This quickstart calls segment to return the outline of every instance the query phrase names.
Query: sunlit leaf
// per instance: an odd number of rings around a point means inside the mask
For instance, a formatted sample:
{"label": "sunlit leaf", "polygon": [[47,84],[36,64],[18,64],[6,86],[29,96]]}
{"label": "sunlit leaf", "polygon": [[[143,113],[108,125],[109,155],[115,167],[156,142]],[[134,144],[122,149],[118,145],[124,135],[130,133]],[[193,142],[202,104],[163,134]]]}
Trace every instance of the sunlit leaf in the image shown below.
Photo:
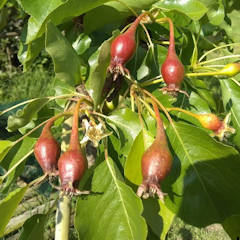
{"label": "sunlit leaf", "polygon": [[[119,171],[113,161],[109,158],[100,164],[95,170],[91,186],[92,186],[92,191],[97,193],[94,195],[90,196],[86,199],[80,199],[78,200],[75,218],[75,227],[77,230],[81,239],[89,239],[87,240],[96,239],[102,240],[109,239],[130,239],[134,240],[135,239],[142,240],[146,239],[147,231],[146,223],[141,215],[143,209],[141,201],[130,188],[125,184]],[[90,215],[89,212],[95,213]]]}

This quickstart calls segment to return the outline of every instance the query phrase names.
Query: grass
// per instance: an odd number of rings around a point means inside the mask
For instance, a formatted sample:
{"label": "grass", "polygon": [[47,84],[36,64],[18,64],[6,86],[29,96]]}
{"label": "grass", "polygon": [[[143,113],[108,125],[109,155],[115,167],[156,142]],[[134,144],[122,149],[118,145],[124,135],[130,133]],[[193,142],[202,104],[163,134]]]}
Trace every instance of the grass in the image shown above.
{"label": "grass", "polygon": [[231,240],[220,224],[215,224],[208,226],[204,228],[198,228],[185,223],[179,218],[176,218],[173,223],[167,235],[166,240]]}
{"label": "grass", "polygon": [[38,66],[27,72],[23,73],[0,73],[0,102],[1,104],[24,99],[31,98],[47,96],[49,91],[51,88],[53,83],[52,78],[52,74],[48,74],[50,73],[42,67]]}

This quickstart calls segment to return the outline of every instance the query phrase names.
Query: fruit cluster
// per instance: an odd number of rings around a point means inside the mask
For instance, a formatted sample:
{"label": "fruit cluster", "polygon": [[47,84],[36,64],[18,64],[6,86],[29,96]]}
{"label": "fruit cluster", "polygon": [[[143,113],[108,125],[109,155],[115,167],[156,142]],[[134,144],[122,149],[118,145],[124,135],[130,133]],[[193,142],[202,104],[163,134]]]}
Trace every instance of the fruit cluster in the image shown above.
{"label": "fruit cluster", "polygon": [[[183,112],[197,119],[204,128],[211,130],[213,135],[218,137],[222,140],[226,132],[234,133],[234,129],[228,126],[229,118],[230,114],[222,121],[213,113],[196,114],[180,108],[170,108],[166,109],[145,89],[136,83],[132,83],[130,94],[132,101],[141,102],[148,106],[148,110],[156,117],[157,129],[156,137],[150,147],[146,150],[141,159],[143,180],[137,191],[137,195],[144,198],[157,194],[160,200],[164,200],[164,194],[161,189],[160,184],[171,170],[172,161],[172,157],[168,147],[168,143],[163,124],[158,107],[166,113],[173,111],[178,111]],[[75,194],[88,194],[88,191],[79,191],[77,187],[87,167],[87,162],[80,145],[78,133],[79,109],[81,102],[80,99],[76,105],[74,113],[69,149],[60,156],[60,146],[54,138],[51,132],[51,128],[56,118],[54,117],[47,122],[35,146],[34,151],[36,158],[46,175],[53,176],[59,175],[61,186],[61,190],[65,193],[70,195]],[[136,47],[135,33],[140,22],[150,13],[144,12],[136,18],[136,19],[126,31],[118,36],[112,41],[111,48],[111,57],[110,64],[107,70],[108,74],[103,91],[104,96],[108,94],[115,83],[115,88],[111,94],[106,98],[108,103],[116,95],[121,83],[125,77],[131,80],[131,73],[125,66],[135,53]],[[169,26],[169,43],[168,52],[165,60],[161,67],[161,73],[166,86],[159,90],[177,96],[177,92],[181,92],[189,96],[185,91],[180,90],[185,74],[184,66],[177,55],[175,50],[174,27],[172,20],[167,17],[155,20],[160,24],[168,22]],[[233,76],[239,72],[239,63],[233,63],[227,65],[217,73],[227,76]],[[152,104],[154,110],[146,103],[147,101]]]}

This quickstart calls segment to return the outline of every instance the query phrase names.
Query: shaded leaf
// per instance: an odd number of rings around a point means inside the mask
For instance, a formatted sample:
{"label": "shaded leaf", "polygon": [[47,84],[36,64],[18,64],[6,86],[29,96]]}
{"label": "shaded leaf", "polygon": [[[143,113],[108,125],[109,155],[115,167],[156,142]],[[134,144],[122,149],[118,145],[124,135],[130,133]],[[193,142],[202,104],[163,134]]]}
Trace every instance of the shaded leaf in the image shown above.
{"label": "shaded leaf", "polygon": [[175,213],[168,209],[165,204],[164,204],[159,200],[151,198],[150,198],[146,200],[143,200],[144,210],[143,215],[146,220],[148,225],[150,226],[152,230],[158,237],[158,239],[165,239],[168,232],[172,224],[173,220],[175,216]]}
{"label": "shaded leaf", "polygon": [[107,119],[109,123],[113,124],[117,127],[119,131],[121,144],[121,148],[122,154],[127,155],[132,145],[134,140],[140,132],[141,128],[138,117],[138,114],[134,112],[127,108],[123,109],[122,109],[114,111]]}
{"label": "shaded leaf", "polygon": [[99,48],[89,59],[90,71],[89,76],[86,83],[86,87],[90,95],[94,101],[95,108],[100,104],[102,96],[102,90],[105,82],[107,71],[107,67],[109,66],[110,58],[110,49],[112,38],[111,38],[107,40],[106,40]]}
{"label": "shaded leaf", "polygon": [[21,201],[22,200],[25,193],[28,188],[28,186],[27,186],[23,188],[18,188],[12,192],[6,197],[0,201],[0,211],[1,215],[0,222],[0,236],[3,236],[5,227],[13,215],[18,205]]}
{"label": "shaded leaf", "polygon": [[49,99],[47,98],[38,98],[25,106],[23,109],[18,110],[16,114],[14,115],[9,116],[8,120],[8,124],[7,129],[12,132],[17,130],[22,127],[26,125],[33,119],[36,114],[42,107],[48,103]]}
{"label": "shaded leaf", "polygon": [[[169,126],[167,130],[168,135],[171,145],[179,160],[175,159],[169,179],[172,179],[172,191],[166,201],[168,206],[176,211],[181,218],[186,222],[199,227],[203,227],[212,223],[221,222],[226,218],[240,211],[240,207],[238,199],[240,198],[240,181],[239,177],[240,169],[240,158],[238,153],[234,148],[225,145],[216,141],[205,132],[196,127],[187,124],[177,123],[173,126]],[[181,175],[176,180],[176,171]],[[176,162],[180,160],[181,164]]]}
{"label": "shaded leaf", "polygon": [[43,240],[44,238],[44,229],[46,222],[47,215],[45,214],[38,214],[34,215],[25,222],[23,226],[23,231],[20,236],[19,239],[20,240],[36,240],[34,239]]}
{"label": "shaded leaf", "polygon": [[76,86],[74,85],[80,84],[79,83],[81,79],[81,71],[80,73],[81,67],[80,62],[77,54],[65,37],[64,37],[58,29],[58,28],[54,26],[50,21],[47,25],[46,32],[46,51],[49,53],[53,60],[56,77],[63,82],[71,86]]}
{"label": "shaded leaf", "polygon": [[[135,239],[142,240],[146,239],[147,231],[147,226],[141,214],[143,209],[141,201],[131,189],[131,188],[124,184],[121,174],[114,163],[111,159],[107,159],[98,166],[95,170],[92,182],[92,191],[99,193],[88,197],[87,201],[83,199],[78,200],[75,219],[75,227],[77,230],[81,239],[89,239],[87,240],[96,239],[102,240],[109,239]],[[89,214],[89,212],[93,213],[95,214]]]}
{"label": "shaded leaf", "polygon": [[223,225],[224,230],[226,231],[231,238],[233,240],[238,240],[240,236],[240,215],[234,215],[230,217],[225,220],[222,225]]}

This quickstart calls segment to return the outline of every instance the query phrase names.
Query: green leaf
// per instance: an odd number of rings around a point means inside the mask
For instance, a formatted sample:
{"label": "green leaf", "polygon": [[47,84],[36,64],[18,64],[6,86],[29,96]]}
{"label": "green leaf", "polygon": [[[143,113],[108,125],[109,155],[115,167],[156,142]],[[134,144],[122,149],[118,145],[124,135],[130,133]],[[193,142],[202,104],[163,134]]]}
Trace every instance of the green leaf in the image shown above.
{"label": "green leaf", "polygon": [[202,98],[207,101],[210,107],[216,111],[217,110],[216,103],[214,99],[212,90],[208,89],[207,85],[206,84],[203,80],[200,80],[195,78],[191,78],[191,85],[194,89],[199,95]]}
{"label": "green leaf", "polygon": [[121,150],[123,155],[127,156],[133,143],[135,138],[136,138],[139,133],[141,129],[141,126],[139,122],[138,114],[134,112],[127,108],[123,109],[122,109],[114,111],[107,119],[109,124],[116,126],[119,131],[121,144]]}
{"label": "green leaf", "polygon": [[[88,12],[84,17],[84,28],[86,29],[87,33],[90,33],[97,29],[98,29],[108,24],[118,23],[119,22],[124,19],[134,14],[130,11],[130,8],[137,12],[141,13],[140,12],[145,9],[150,9],[153,3],[157,2],[157,0],[137,0],[139,1],[131,0],[122,0],[121,2],[113,1],[108,2]],[[101,19],[101,21],[96,21],[96,19]]]}
{"label": "green leaf", "polygon": [[54,63],[54,67],[56,75],[57,78],[71,86],[76,86],[74,85],[80,84],[79,83],[81,79],[81,67],[79,59],[77,54],[65,37],[64,37],[58,29],[58,28],[54,26],[50,21],[47,25],[46,32],[46,50],[50,55],[51,56]]}
{"label": "green leaf", "polygon": [[222,225],[223,225],[224,229],[228,234],[231,238],[232,240],[236,240],[239,239],[240,235],[240,224],[239,226],[240,220],[240,215],[234,215],[230,217],[225,220]]}
{"label": "green leaf", "polygon": [[223,22],[225,15],[224,7],[223,2],[222,0],[200,0],[208,9],[207,16],[210,23],[215,25],[219,25]]}
{"label": "green leaf", "polygon": [[90,46],[92,41],[90,37],[84,33],[81,33],[73,43],[72,46],[74,48],[78,55],[80,55],[84,53]]}
{"label": "green leaf", "polygon": [[152,230],[158,237],[158,239],[165,239],[168,232],[172,224],[173,220],[175,216],[175,213],[174,213],[166,207],[166,205],[159,200],[153,199],[154,198],[150,198],[146,200],[143,200],[144,210],[143,215],[146,220],[148,225],[150,226]]}
{"label": "green leaf", "polygon": [[28,70],[34,60],[38,55],[44,47],[44,36],[43,36],[28,44],[29,45],[25,44],[26,40],[27,32],[27,26],[25,25],[22,31],[20,40],[20,44],[18,54],[18,58],[20,62],[24,65],[24,71]]}
{"label": "green leaf", "polygon": [[140,67],[138,68],[137,73],[137,79],[140,80],[141,80],[146,77],[150,78],[159,75],[159,67],[158,62],[156,62],[153,50],[150,48],[149,48],[146,54]]}
{"label": "green leaf", "polygon": [[0,9],[2,9],[7,1],[8,0],[0,0]]}
{"label": "green leaf", "polygon": [[174,125],[168,127],[167,132],[173,150],[179,159],[174,158],[174,163],[169,177],[167,182],[164,183],[167,189],[172,181],[171,191],[169,188],[169,198],[166,198],[167,206],[175,210],[182,219],[186,222],[199,227],[203,227],[212,223],[222,222],[228,217],[236,213],[240,212],[239,197],[240,199],[240,185],[239,172],[240,174],[239,154],[234,148],[225,145],[216,141],[205,132],[198,128],[187,124],[179,123],[174,123]]}
{"label": "green leaf", "polygon": [[[80,239],[84,239],[93,240],[97,239],[101,240],[110,239],[133,239],[142,240],[146,239],[147,233],[147,227],[143,217],[141,216],[143,209],[141,201],[131,189],[123,181],[120,173],[113,161],[109,158],[102,162],[95,170],[91,186],[92,191],[97,193],[96,194],[88,197],[88,199],[79,199],[77,205],[75,219],[75,227],[79,233]],[[95,214],[89,214],[90,212]]]}
{"label": "green leaf", "polygon": [[0,237],[3,236],[4,232],[4,230],[9,221],[13,215],[18,205],[21,201],[22,200],[25,193],[28,188],[28,186],[22,188],[18,188],[9,194],[8,195],[8,196],[0,201],[0,210],[1,214],[0,223]]}
{"label": "green leaf", "polygon": [[2,161],[11,148],[13,146],[14,142],[7,140],[0,140],[0,162]]}
{"label": "green leaf", "polygon": [[[4,160],[5,164],[10,161],[8,169],[10,169],[22,159],[26,155],[30,152],[34,145],[36,141],[36,139],[28,137],[26,137],[21,143],[19,147],[14,152],[14,154],[10,154],[10,153],[6,156]],[[22,163],[9,174],[6,182],[3,187],[2,191],[6,192],[13,181],[15,181],[20,175],[23,171],[24,169],[25,163],[27,159],[25,159]]]}
{"label": "green leaf", "polygon": [[146,150],[152,143],[154,139],[151,134],[144,129],[143,129],[136,138],[132,146],[127,158],[124,169],[124,174],[125,176],[128,180],[136,185],[140,185],[142,182],[141,162],[141,159],[143,154]]}
{"label": "green leaf", "polygon": [[26,221],[23,226],[23,231],[20,236],[19,240],[32,240],[36,239],[40,240],[44,240],[44,229],[46,222],[47,214],[37,214],[33,216]]}
{"label": "green leaf", "polygon": [[204,4],[197,0],[187,0],[183,1],[173,0],[167,0],[163,1],[160,1],[153,5],[163,10],[164,11],[175,10],[185,14],[189,17],[194,20],[199,20],[208,10]]}
{"label": "green leaf", "polygon": [[38,98],[25,106],[23,109],[18,110],[16,114],[14,115],[9,116],[8,121],[7,130],[13,132],[26,125],[35,117],[37,112],[45,105],[48,103],[49,99],[47,98]]}
{"label": "green leaf", "polygon": [[102,90],[105,82],[107,71],[107,67],[109,66],[110,58],[110,49],[112,38],[106,40],[99,48],[89,59],[90,71],[89,76],[86,83],[86,87],[90,95],[94,101],[95,108],[96,107],[100,104],[102,96]]}
{"label": "green leaf", "polygon": [[231,113],[231,117],[233,125],[236,131],[236,133],[233,137],[233,140],[235,144],[239,147],[240,147],[240,86],[236,83],[229,79],[225,80],[221,80],[220,83],[221,84],[222,94],[224,105],[226,109],[226,111]]}
{"label": "green leaf", "polygon": [[198,114],[203,113],[210,113],[211,111],[207,102],[208,101],[206,101],[197,94],[195,92],[191,92],[190,98],[189,99],[189,103],[191,107],[191,112],[198,113]]}
{"label": "green leaf", "polygon": [[[1,6],[0,7],[0,30],[1,30],[7,25],[8,21],[8,14],[7,9],[1,9]],[[0,4],[1,5],[1,2]]]}
{"label": "green leaf", "polygon": [[28,0],[19,0],[23,8],[31,17],[29,18],[28,25],[27,44],[39,37],[45,32],[45,26],[49,20],[56,25],[66,22],[70,20],[74,17],[79,16],[88,11],[108,1],[106,0],[96,0],[92,1],[78,0],[58,0],[44,1],[38,0],[34,1]]}

